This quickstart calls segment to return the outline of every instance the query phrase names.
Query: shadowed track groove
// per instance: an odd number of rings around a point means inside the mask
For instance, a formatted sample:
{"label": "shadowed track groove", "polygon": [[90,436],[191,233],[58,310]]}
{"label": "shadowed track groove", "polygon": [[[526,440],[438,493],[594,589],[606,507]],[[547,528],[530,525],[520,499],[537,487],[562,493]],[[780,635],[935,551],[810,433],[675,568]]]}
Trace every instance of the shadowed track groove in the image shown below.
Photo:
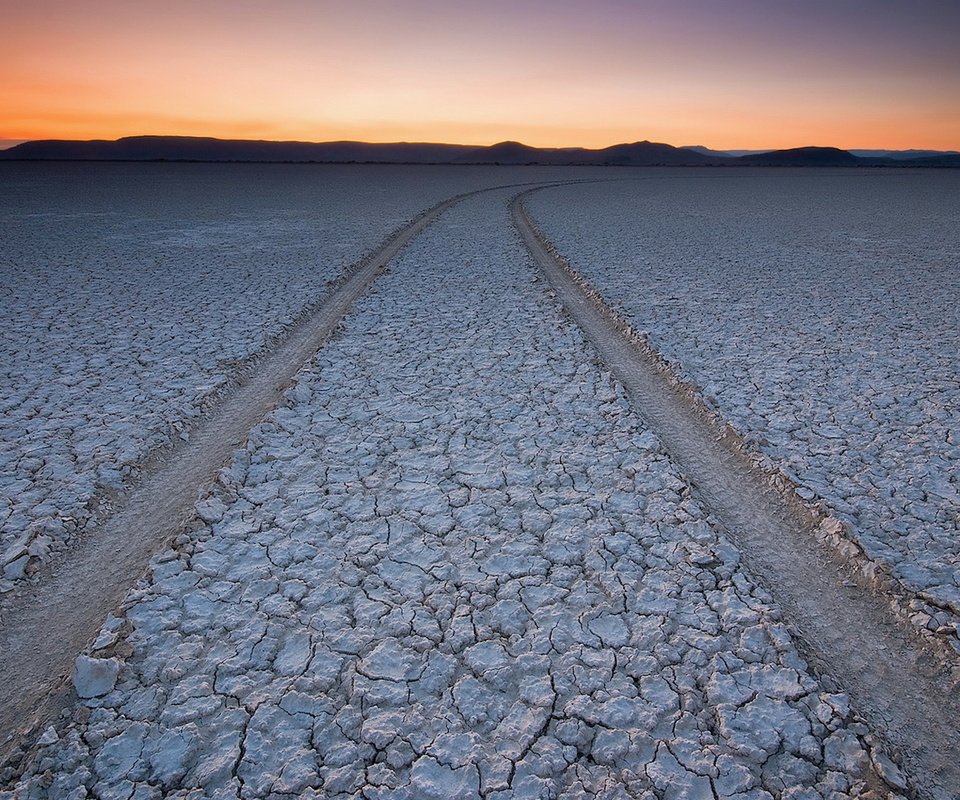
{"label": "shadowed track groove", "polygon": [[718,518],[741,548],[747,566],[771,591],[797,633],[802,652],[818,669],[836,678],[851,697],[856,708],[900,758],[917,796],[934,800],[955,800],[960,794],[960,710],[954,676],[943,655],[888,609],[888,599],[866,584],[864,577],[842,561],[814,535],[819,521],[800,502],[772,486],[769,478],[757,469],[734,433],[719,430],[717,423],[665,374],[663,363],[631,336],[625,324],[552,249],[525,211],[523,200],[538,187],[521,193],[512,201],[511,214],[521,237],[571,317],[579,324],[603,361],[628,390],[638,410],[671,453],[704,503]]}

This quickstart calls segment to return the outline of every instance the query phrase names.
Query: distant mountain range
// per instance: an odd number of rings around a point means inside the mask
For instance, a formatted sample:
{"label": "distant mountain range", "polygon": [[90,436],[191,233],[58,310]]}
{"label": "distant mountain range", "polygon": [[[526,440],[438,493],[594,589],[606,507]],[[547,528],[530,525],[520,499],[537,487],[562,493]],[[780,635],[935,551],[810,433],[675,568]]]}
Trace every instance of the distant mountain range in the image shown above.
{"label": "distant mountain range", "polygon": [[[895,160],[907,160],[928,157],[937,157],[947,155],[960,155],[960,151],[953,150],[947,151],[913,149],[899,150],[851,149],[846,151],[858,157],[871,158],[883,158]],[[733,156],[758,155],[773,152],[773,149],[761,150],[714,150],[701,145],[691,145],[681,148],[695,151],[706,155],[721,156]]]}
{"label": "distant mountain range", "polygon": [[707,166],[869,166],[960,167],[960,153],[932,151],[849,151],[827,147],[808,147],[767,151],[716,151],[700,146],[675,147],[667,144],[644,141],[598,149],[574,148],[537,148],[511,141],[488,146],[422,143],[398,143],[380,144],[346,141],[321,143],[248,140],[224,140],[212,138],[165,136],[138,136],[109,141],[42,140],[25,142],[0,152],[0,160],[157,161],[342,163],[485,164],[525,165]]}

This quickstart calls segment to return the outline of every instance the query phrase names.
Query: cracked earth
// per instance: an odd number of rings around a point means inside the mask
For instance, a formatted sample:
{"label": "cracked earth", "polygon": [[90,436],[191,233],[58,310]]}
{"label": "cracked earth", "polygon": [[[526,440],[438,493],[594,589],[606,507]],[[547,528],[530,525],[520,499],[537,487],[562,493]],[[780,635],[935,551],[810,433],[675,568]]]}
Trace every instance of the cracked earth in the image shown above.
{"label": "cracked earth", "polygon": [[331,166],[319,171],[279,167],[172,166],[101,165],[94,178],[74,165],[6,165],[0,177],[0,273],[2,277],[0,343],[0,596],[25,582],[42,581],[44,564],[95,528],[150,454],[177,446],[264,350],[269,350],[327,290],[343,269],[420,210],[461,191],[508,182],[492,170],[377,167],[375,173]]}
{"label": "cracked earth", "polygon": [[873,789],[878,771],[897,787],[899,771],[870,746],[872,738],[835,683],[812,673],[799,654],[772,598],[754,583],[735,546],[710,521],[674,465],[541,281],[509,223],[504,192],[467,199],[412,242],[345,320],[341,336],[320,351],[199,502],[195,526],[159,556],[78,663],[74,680],[82,700],[41,736],[34,756],[3,798],[313,797],[412,798],[589,798],[806,800],[888,796]]}
{"label": "cracked earth", "polygon": [[733,424],[771,467],[796,482],[801,498],[824,504],[846,524],[842,548],[865,563],[865,569],[891,572],[899,583],[913,624],[960,652],[960,350],[955,346],[960,325],[959,221],[956,204],[944,200],[960,192],[960,179],[951,171],[895,175],[812,172],[800,177],[761,171],[722,178],[692,174],[689,178],[597,183],[532,196],[530,207],[548,239],[624,318],[649,334],[650,342],[723,418]]}

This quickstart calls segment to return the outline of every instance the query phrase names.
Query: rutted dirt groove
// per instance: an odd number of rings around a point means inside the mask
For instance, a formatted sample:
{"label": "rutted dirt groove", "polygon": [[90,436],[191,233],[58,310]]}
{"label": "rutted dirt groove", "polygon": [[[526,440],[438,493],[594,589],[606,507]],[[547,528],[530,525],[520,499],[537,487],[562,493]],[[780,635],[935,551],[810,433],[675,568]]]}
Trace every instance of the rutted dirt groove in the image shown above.
{"label": "rutted dirt groove", "polygon": [[114,690],[74,706],[74,718],[45,733],[8,798],[68,797],[82,787],[96,796],[178,795],[449,800],[456,798],[660,798],[781,797],[880,800],[870,787],[868,730],[849,715],[847,699],[809,673],[773,608],[654,437],[631,410],[622,386],[597,364],[584,337],[545,286],[506,216],[506,193],[462,203],[414,241],[350,311],[343,328],[296,377],[281,405],[253,430],[201,506],[204,520],[154,561],[149,576],[124,599],[122,641],[105,625],[94,659],[120,657]]}
{"label": "rutted dirt groove", "polygon": [[523,239],[571,316],[579,323],[605,363],[626,386],[641,412],[684,470],[701,497],[737,541],[753,571],[773,590],[803,642],[805,655],[823,671],[836,677],[852,698],[858,710],[893,747],[920,796],[944,800],[960,796],[960,708],[951,672],[940,651],[920,640],[912,629],[888,610],[889,599],[873,590],[861,573],[839,559],[815,534],[819,521],[805,507],[777,490],[740,447],[734,446],[730,431],[719,430],[715,420],[685,397],[652,354],[643,351],[624,324],[567,264],[555,257],[523,208],[523,200],[533,189],[519,194],[512,203],[513,219]]}
{"label": "rutted dirt groove", "polygon": [[390,236],[380,247],[344,273],[318,307],[294,327],[273,350],[261,356],[247,379],[207,414],[186,443],[176,447],[159,463],[147,466],[138,483],[118,500],[117,509],[100,527],[60,557],[38,585],[22,587],[4,601],[0,627],[1,679],[4,699],[0,707],[0,766],[16,756],[24,738],[72,697],[69,675],[75,657],[97,632],[107,614],[119,603],[131,582],[141,574],[152,554],[192,519],[198,492],[210,483],[248,432],[276,404],[292,377],[335,330],[350,307],[401,250],[439,216],[465,198],[491,188],[452,197],[432,207]]}

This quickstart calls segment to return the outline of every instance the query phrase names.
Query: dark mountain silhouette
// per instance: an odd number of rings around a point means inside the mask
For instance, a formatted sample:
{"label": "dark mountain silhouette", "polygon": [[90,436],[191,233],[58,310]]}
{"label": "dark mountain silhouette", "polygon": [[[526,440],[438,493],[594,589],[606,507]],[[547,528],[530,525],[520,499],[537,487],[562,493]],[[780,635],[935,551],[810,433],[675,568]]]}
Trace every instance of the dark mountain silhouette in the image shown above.
{"label": "dark mountain silhouette", "polygon": [[731,157],[731,152],[715,150],[702,145],[686,145],[679,148],[680,149],[690,151],[713,157]]}
{"label": "dark mountain silhouette", "polygon": [[716,159],[665,144],[644,141],[596,150],[581,148],[536,148],[512,141],[481,147],[462,145],[419,143],[375,144],[349,141],[322,143],[231,140],[197,137],[138,136],[111,141],[46,140],[27,142],[0,152],[0,159],[35,160],[119,160],[244,162],[248,161],[345,163],[350,162],[401,163],[524,164],[568,165],[710,165]]}
{"label": "dark mountain silhouette", "polygon": [[[960,155],[960,151],[921,150],[916,149],[906,150],[885,150],[851,149],[846,151],[859,158],[870,159],[878,159],[885,161],[916,160],[916,159]],[[749,150],[715,150],[702,145],[688,145],[681,148],[717,157],[736,157],[774,152],[773,149]]]}
{"label": "dark mountain silhouette", "polygon": [[914,149],[900,150],[880,150],[858,149],[851,149],[848,151],[859,157],[868,158],[886,158],[898,160],[907,159],[913,159],[931,157],[938,157],[948,155],[960,155],[960,152],[954,150],[948,151]]}
{"label": "dark mountain silhouette", "polygon": [[726,156],[736,157],[766,153],[774,151],[771,147],[766,149],[756,149],[752,150],[744,149],[737,149],[725,151],[714,151]]}
{"label": "dark mountain silhouette", "polygon": [[644,141],[631,144],[615,145],[599,152],[603,154],[601,163],[615,165],[655,166],[664,165],[693,166],[714,164],[717,159],[711,156],[685,150],[666,144]]}
{"label": "dark mountain silhouette", "polygon": [[643,166],[666,165],[708,165],[714,163],[714,159],[667,145],[647,141],[617,145],[603,149],[593,150],[581,148],[536,148],[508,140],[491,146],[478,148],[458,158],[457,163],[492,164],[598,165],[626,165]]}
{"label": "dark mountain silhouette", "polygon": [[456,158],[456,163],[485,164],[577,164],[589,163],[589,155],[592,151],[581,148],[536,148],[514,141],[506,141],[487,147],[476,147]]}
{"label": "dark mountain silhouette", "polygon": [[847,151],[829,147],[802,147],[741,156],[736,159],[737,164],[756,166],[858,166],[862,161]]}
{"label": "dark mountain silhouette", "polygon": [[230,140],[201,137],[139,136],[119,139],[114,141],[100,140],[87,141],[47,140],[28,142],[0,152],[0,158],[75,160],[227,161],[308,162],[388,162],[433,163],[451,161],[461,154],[473,150],[471,146],[440,144],[408,143],[375,144],[347,141],[319,143],[288,141]]}
{"label": "dark mountain silhouette", "polygon": [[0,160],[164,161],[242,162],[351,163],[602,165],[629,166],[780,166],[784,167],[879,166],[960,167],[960,154],[940,153],[909,158],[905,153],[876,157],[860,157],[845,150],[829,147],[811,147],[741,153],[710,150],[701,146],[678,148],[668,144],[643,141],[597,149],[575,148],[538,148],[511,141],[481,147],[465,145],[429,143],[370,143],[346,141],[318,143],[289,141],[229,140],[199,137],[140,136],[112,140],[73,141],[67,140],[49,140],[25,142],[0,152]]}
{"label": "dark mountain silhouette", "polygon": [[702,145],[694,145],[692,146],[684,146],[680,149],[691,150],[703,154],[721,158],[726,157],[735,157],[759,154],[771,152],[772,148],[765,149],[745,150],[715,150]]}

